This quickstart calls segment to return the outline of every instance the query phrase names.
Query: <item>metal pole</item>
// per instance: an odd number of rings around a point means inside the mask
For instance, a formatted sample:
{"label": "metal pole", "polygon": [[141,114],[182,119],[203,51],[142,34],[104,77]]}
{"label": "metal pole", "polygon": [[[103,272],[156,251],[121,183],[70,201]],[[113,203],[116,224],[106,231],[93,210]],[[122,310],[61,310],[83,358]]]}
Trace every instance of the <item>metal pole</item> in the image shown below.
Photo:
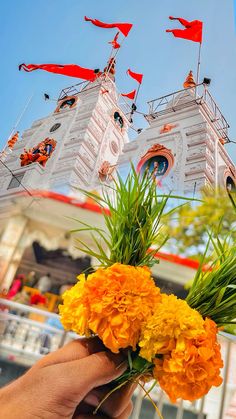
{"label": "metal pole", "polygon": [[204,414],[203,412],[205,399],[204,396],[200,401],[199,413],[198,414],[197,419],[204,419]]}
{"label": "metal pole", "polygon": [[184,410],[183,405],[183,400],[181,400],[177,409],[177,412],[176,419],[183,419]]}
{"label": "metal pole", "polygon": [[9,139],[10,139],[20,122],[26,111],[28,107],[31,102],[34,95],[34,92],[29,98],[25,105],[25,106],[20,114],[17,119],[8,138]]}
{"label": "metal pole", "polygon": [[[114,60],[117,56],[125,39],[127,38],[125,37],[124,37],[120,44],[120,47],[119,47],[114,55],[115,56],[111,56],[113,55],[113,51],[114,49],[113,47],[110,55],[109,60],[109,62],[112,58]],[[110,65],[109,63],[107,70],[105,74],[105,79],[106,81],[106,77],[108,74],[112,64],[112,61]]]}
{"label": "metal pole", "polygon": [[137,101],[137,100],[141,85],[141,84],[140,82],[136,93],[136,94],[134,102],[135,105]]}
{"label": "metal pole", "polygon": [[143,396],[143,392],[141,387],[140,386],[137,390],[137,395],[135,395],[135,399],[133,412],[132,415],[132,419],[139,419],[142,406]]}
{"label": "metal pole", "polygon": [[218,143],[219,141],[217,137],[215,139],[215,189],[219,188],[218,187],[218,182],[219,184],[218,177]]}
{"label": "metal pole", "polygon": [[201,57],[201,49],[202,45],[203,44],[199,43],[198,59],[197,70],[197,86],[199,83],[200,73]]}
{"label": "metal pole", "polygon": [[225,399],[227,387],[227,383],[229,374],[230,356],[231,352],[231,343],[229,340],[227,343],[227,347],[225,363],[223,378],[222,391],[221,401],[220,405],[220,409],[218,419],[222,419],[223,418],[224,406]]}

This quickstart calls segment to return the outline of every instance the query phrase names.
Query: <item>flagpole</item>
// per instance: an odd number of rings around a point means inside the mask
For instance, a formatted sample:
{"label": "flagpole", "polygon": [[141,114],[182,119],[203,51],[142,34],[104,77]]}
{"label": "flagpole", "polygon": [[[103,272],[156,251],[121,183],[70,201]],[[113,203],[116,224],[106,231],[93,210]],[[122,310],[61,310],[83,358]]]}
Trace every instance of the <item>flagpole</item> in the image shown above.
{"label": "flagpole", "polygon": [[197,86],[199,83],[200,78],[200,74],[201,58],[201,51],[202,43],[199,43],[198,59],[197,68]]}
{"label": "flagpole", "polygon": [[[112,46],[112,50],[109,58],[109,62],[112,58],[113,60],[117,57],[119,50],[120,50],[122,45],[127,37],[124,37],[120,44],[120,47],[119,47],[113,57],[113,53],[114,49]],[[108,74],[112,65],[112,61],[108,66],[107,70],[105,74],[105,79],[106,81],[106,77]]]}
{"label": "flagpole", "polygon": [[9,140],[13,134],[18,126],[22,119],[22,117],[23,117],[31,102],[34,95],[34,93],[32,93],[32,94],[29,98],[24,107],[22,111],[18,117],[16,121],[8,138]]}
{"label": "flagpole", "polygon": [[140,89],[141,84],[140,82],[136,93],[136,94],[134,102],[134,104],[136,104],[138,96]]}
{"label": "flagpole", "polygon": [[3,149],[0,153],[0,155],[1,163],[3,158],[6,158],[6,151],[9,147],[8,146],[8,140],[11,139],[11,138],[15,132],[17,127],[21,120],[29,105],[34,95],[34,92],[29,98],[24,107],[22,111],[18,117],[7,139],[7,141]]}

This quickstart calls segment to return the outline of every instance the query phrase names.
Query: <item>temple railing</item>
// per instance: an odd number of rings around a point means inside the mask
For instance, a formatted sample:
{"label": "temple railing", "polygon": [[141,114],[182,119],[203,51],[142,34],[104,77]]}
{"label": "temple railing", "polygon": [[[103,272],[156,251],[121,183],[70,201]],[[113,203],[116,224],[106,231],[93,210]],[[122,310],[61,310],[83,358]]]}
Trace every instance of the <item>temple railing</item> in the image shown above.
{"label": "temple railing", "polygon": [[229,126],[228,122],[223,115],[219,107],[210,93],[207,88],[205,84],[201,83],[195,87],[191,87],[186,89],[179,90],[170,94],[155,99],[148,102],[149,111],[145,118],[150,122],[153,119],[155,119],[161,116],[181,110],[192,106],[196,104],[200,106],[206,114],[220,138],[224,139],[225,142],[229,142],[228,130]]}

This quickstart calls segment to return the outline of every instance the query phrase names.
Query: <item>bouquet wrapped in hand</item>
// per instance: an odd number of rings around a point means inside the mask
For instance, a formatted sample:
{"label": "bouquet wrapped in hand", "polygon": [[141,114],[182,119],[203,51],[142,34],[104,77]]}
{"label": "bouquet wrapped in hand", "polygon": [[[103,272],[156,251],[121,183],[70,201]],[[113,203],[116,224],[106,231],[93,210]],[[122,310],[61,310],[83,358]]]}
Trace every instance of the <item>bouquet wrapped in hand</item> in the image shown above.
{"label": "bouquet wrapped in hand", "polygon": [[172,402],[181,399],[192,401],[204,396],[212,386],[219,386],[222,381],[220,370],[223,365],[219,344],[217,340],[218,327],[236,318],[235,297],[236,279],[233,267],[236,262],[236,250],[226,253],[224,261],[216,268],[212,267],[206,274],[199,270],[186,301],[179,299],[175,296],[162,293],[153,280],[150,268],[157,262],[156,253],[168,238],[162,236],[161,220],[168,200],[167,196],[158,196],[155,184],[147,172],[144,176],[137,175],[133,167],[125,182],[119,176],[113,188],[106,189],[102,197],[85,192],[89,196],[96,200],[104,209],[103,214],[106,226],[105,230],[83,224],[77,231],[91,230],[91,235],[97,250],[93,250],[79,240],[79,249],[96,258],[100,264],[97,270],[87,276],[79,275],[77,284],[63,294],[63,303],[60,307],[61,321],[65,328],[87,337],[98,336],[106,347],[115,353],[122,351],[127,354],[129,367],[125,373],[116,381],[116,389],[128,382],[144,382],[154,378],[162,389],[166,392]]}

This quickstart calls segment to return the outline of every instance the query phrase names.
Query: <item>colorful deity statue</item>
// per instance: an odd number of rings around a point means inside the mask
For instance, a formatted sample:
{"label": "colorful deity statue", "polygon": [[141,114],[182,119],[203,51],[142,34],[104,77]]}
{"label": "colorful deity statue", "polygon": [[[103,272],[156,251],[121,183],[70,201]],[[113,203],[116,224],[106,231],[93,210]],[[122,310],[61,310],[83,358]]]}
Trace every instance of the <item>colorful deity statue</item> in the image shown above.
{"label": "colorful deity statue", "polygon": [[171,131],[173,129],[177,127],[179,125],[177,124],[164,124],[162,128],[160,130],[160,134],[166,133]]}
{"label": "colorful deity statue", "polygon": [[35,147],[32,148],[28,150],[24,149],[24,154],[23,152],[20,156],[21,164],[22,167],[28,165],[32,163],[37,162],[44,167],[45,167],[47,161],[50,157],[56,146],[56,142],[55,140],[48,137],[46,139],[41,142]]}
{"label": "colorful deity statue", "polygon": [[16,131],[14,135],[12,135],[10,139],[7,141],[7,145],[9,149],[13,149],[14,145],[15,145],[19,138],[19,131]]}

